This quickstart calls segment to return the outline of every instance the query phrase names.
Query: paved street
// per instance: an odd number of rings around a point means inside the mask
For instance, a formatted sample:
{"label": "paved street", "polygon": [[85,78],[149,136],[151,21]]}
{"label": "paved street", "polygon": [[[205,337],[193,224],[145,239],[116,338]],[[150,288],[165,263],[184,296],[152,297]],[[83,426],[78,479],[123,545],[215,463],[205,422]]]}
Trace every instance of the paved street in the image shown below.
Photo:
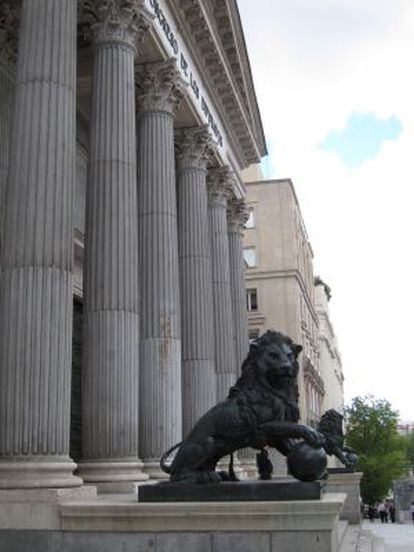
{"label": "paved street", "polygon": [[383,539],[386,547],[378,546],[374,547],[374,552],[414,552],[414,524],[409,525],[393,524],[380,524],[378,521],[372,524],[368,522],[363,522],[363,529],[370,530],[377,536]]}

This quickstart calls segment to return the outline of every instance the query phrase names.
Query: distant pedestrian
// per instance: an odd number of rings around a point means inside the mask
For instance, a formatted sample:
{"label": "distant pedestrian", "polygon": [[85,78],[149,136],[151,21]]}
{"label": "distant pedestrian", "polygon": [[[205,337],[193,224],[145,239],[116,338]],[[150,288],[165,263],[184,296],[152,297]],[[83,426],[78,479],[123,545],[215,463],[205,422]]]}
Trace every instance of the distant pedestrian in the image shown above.
{"label": "distant pedestrian", "polygon": [[381,522],[382,523],[388,523],[388,511],[386,506],[384,502],[381,502],[378,507],[378,511],[380,516]]}
{"label": "distant pedestrian", "polygon": [[414,522],[414,501],[413,501],[410,506],[409,511],[411,514],[413,524]]}
{"label": "distant pedestrian", "polygon": [[396,511],[394,503],[390,502],[388,506],[388,508],[390,519],[392,523],[395,523],[396,519]]}
{"label": "distant pedestrian", "polygon": [[375,522],[376,510],[374,506],[370,505],[369,504],[368,511],[368,517],[370,522],[373,523]]}
{"label": "distant pedestrian", "polygon": [[268,480],[272,479],[273,465],[269,457],[269,454],[267,450],[263,448],[256,456],[256,462],[260,480]]}

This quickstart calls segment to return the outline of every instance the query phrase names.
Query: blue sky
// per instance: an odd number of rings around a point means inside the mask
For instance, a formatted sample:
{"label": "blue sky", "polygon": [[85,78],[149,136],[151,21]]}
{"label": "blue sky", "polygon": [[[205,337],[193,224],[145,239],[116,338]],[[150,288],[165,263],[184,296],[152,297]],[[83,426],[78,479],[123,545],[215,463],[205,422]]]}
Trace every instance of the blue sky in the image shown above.
{"label": "blue sky", "polygon": [[321,149],[338,153],[342,161],[347,167],[351,168],[359,166],[366,160],[374,158],[380,151],[382,143],[387,140],[394,140],[398,137],[402,130],[402,126],[399,120],[394,116],[384,120],[380,120],[372,113],[353,113],[347,121],[346,127],[342,130],[332,132],[321,144]]}
{"label": "blue sky", "polygon": [[346,398],[371,393],[380,398],[387,398],[401,413],[401,418],[414,420],[414,403],[412,399],[412,370],[410,366],[414,304],[414,250],[414,74],[411,70],[414,47],[414,0],[238,0],[270,157],[261,164],[267,178],[292,178],[314,254],[314,269],[332,288],[331,315],[342,356]]}

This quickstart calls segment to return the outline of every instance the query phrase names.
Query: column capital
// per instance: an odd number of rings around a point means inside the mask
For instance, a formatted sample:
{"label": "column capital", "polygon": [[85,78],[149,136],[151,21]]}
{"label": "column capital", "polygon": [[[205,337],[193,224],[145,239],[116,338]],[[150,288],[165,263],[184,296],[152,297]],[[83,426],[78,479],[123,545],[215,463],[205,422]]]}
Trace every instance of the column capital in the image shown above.
{"label": "column capital", "polygon": [[11,9],[9,2],[0,2],[0,61],[4,61],[8,64],[15,65],[17,58],[17,51],[18,29],[19,23]]}
{"label": "column capital", "polygon": [[141,112],[154,111],[164,111],[173,114],[178,108],[188,84],[183,79],[177,67],[175,57],[164,61],[144,64],[138,68],[136,76],[137,99],[138,109]]}
{"label": "column capital", "polygon": [[194,168],[202,170],[206,170],[207,165],[213,156],[214,141],[208,129],[208,125],[202,125],[204,126],[179,129],[176,134],[176,149],[178,165],[180,169],[189,168]]}
{"label": "column capital", "polygon": [[232,197],[233,191],[232,192],[234,177],[232,172],[228,166],[227,166],[210,169],[207,175],[207,188],[210,202],[226,203]]}
{"label": "column capital", "polygon": [[81,0],[80,5],[80,10],[81,18],[89,23],[90,28],[95,44],[113,43],[117,43],[129,46],[136,50],[138,44],[142,41],[144,34],[149,28],[150,23],[154,16],[146,9],[144,0]]}
{"label": "column capital", "polygon": [[228,201],[227,211],[227,215],[229,227],[230,231],[243,231],[243,226],[247,221],[250,215],[251,209],[246,203],[244,199],[237,199],[233,197],[233,198]]}

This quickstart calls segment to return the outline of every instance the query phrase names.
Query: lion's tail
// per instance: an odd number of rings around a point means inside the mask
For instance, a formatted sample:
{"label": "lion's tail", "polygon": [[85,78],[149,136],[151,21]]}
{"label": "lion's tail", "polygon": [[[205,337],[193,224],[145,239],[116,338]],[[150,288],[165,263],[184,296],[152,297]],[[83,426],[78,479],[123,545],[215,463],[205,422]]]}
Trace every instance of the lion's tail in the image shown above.
{"label": "lion's tail", "polygon": [[171,470],[171,467],[166,465],[166,460],[171,453],[179,447],[182,443],[182,440],[181,442],[177,443],[163,454],[160,460],[160,466],[161,468],[164,472],[169,474]]}

